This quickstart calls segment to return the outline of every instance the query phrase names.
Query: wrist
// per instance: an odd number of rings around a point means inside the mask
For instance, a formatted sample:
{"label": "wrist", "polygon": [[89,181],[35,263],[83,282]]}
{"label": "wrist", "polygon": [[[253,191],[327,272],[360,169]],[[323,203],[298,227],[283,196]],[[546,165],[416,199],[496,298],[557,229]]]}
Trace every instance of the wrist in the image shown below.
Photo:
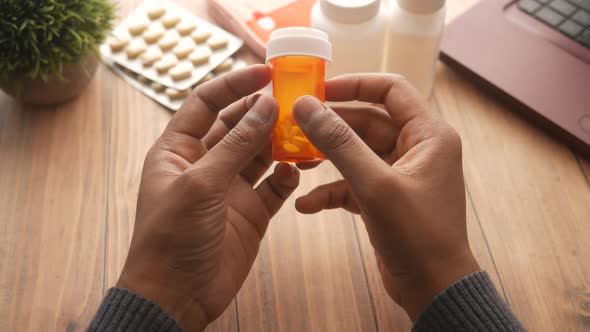
{"label": "wrist", "polygon": [[408,280],[408,284],[404,286],[401,293],[400,304],[408,314],[412,321],[415,322],[423,311],[431,304],[435,297],[444,291],[454,283],[471,274],[480,271],[477,261],[469,249],[468,251],[449,259],[441,260],[425,265],[420,272],[415,274]]}
{"label": "wrist", "polygon": [[134,276],[130,273],[123,271],[120,276],[118,281],[115,287],[126,289],[136,294],[144,297],[157,304],[171,317],[175,320],[179,327],[186,331],[204,331],[208,324],[207,314],[198,302],[188,294],[182,291],[175,291],[152,280],[148,277],[145,278]]}

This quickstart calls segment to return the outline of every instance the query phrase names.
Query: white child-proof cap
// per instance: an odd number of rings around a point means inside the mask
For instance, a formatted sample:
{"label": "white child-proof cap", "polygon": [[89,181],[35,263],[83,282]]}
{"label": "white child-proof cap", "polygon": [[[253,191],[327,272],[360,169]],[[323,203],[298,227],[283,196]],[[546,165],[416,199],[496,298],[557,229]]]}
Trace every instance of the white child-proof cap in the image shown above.
{"label": "white child-proof cap", "polygon": [[381,0],[319,0],[319,4],[324,14],[333,20],[341,23],[352,24],[356,24],[365,22],[376,16],[379,12]]}
{"label": "white child-proof cap", "polygon": [[289,27],[276,30],[271,33],[267,47],[266,54],[266,63],[274,58],[286,56],[308,56],[320,58],[325,60],[331,62],[332,58],[332,48],[326,33],[316,29],[304,27]]}

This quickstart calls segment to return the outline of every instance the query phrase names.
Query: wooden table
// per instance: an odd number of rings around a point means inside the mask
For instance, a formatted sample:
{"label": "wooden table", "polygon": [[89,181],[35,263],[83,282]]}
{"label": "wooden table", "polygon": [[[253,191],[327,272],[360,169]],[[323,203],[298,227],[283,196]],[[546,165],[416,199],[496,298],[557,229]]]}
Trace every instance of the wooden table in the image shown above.
{"label": "wooden table", "polygon": [[[36,108],[19,105],[5,95],[0,94],[0,331],[82,331],[93,315],[104,294],[116,281],[126,255],[133,227],[136,197],[144,155],[172,115],[123,81],[103,66],[83,95],[71,102],[56,107]],[[472,247],[483,268],[490,273],[500,292],[531,331],[590,331],[590,162],[519,117],[508,108],[441,63],[431,104],[433,109],[457,129],[463,138],[469,232]],[[249,277],[236,299],[221,318],[210,327],[212,331],[407,331],[411,325],[403,311],[390,300],[382,288],[371,246],[360,219],[342,211],[331,211],[312,216],[297,215],[291,198],[271,225]],[[295,196],[339,176],[332,167],[326,165],[305,174]],[[449,20],[462,12],[477,0],[449,0]],[[177,1],[205,16],[204,2]],[[135,6],[138,0],[119,3],[120,12],[123,16]],[[244,49],[239,56],[255,61]]]}

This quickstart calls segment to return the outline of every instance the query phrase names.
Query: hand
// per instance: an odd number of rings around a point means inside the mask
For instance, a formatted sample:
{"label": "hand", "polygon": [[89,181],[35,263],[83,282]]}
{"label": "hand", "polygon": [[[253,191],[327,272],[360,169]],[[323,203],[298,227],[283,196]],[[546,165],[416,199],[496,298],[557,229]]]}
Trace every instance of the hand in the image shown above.
{"label": "hand", "polygon": [[294,115],[305,134],[333,163],[343,176],[344,180],[320,186],[296,201],[296,208],[302,213],[315,213],[324,209],[343,208],[355,213],[360,213],[375,251],[384,286],[392,298],[404,308],[414,322],[435,296],[460,278],[480,269],[469,247],[466,228],[465,196],[462,167],[461,142],[457,133],[448,125],[427,110],[427,104],[402,77],[388,74],[343,75],[327,82],[326,95],[328,101],[344,101],[357,100],[385,105],[385,110],[374,106],[342,107],[331,110],[311,96],[301,97],[294,105]]}
{"label": "hand", "polygon": [[207,324],[219,317],[235,296],[251,268],[269,221],[296,187],[299,180],[299,172],[287,164],[279,164],[271,175],[254,187],[271,163],[270,154],[270,135],[278,114],[278,107],[273,97],[262,95],[246,96],[260,89],[269,83],[271,75],[269,67],[258,65],[224,75],[200,86],[190,95],[146,156],[139,193],[135,228],[128,256],[117,287],[126,288],[159,304],[186,330],[203,330]]}

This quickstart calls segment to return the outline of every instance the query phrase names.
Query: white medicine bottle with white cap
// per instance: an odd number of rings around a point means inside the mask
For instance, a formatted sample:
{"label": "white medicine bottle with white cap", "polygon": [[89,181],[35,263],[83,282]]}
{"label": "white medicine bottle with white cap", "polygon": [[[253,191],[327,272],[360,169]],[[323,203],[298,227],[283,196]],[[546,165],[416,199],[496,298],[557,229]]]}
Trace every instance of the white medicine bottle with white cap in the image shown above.
{"label": "white medicine bottle with white cap", "polygon": [[332,47],[333,61],[326,67],[326,77],[330,78],[341,74],[363,72],[380,72],[383,61],[385,35],[388,19],[386,10],[381,0],[318,0],[313,7],[311,15],[311,26],[325,32],[329,37]]}
{"label": "white medicine bottle with white cap", "polygon": [[391,0],[390,9],[391,14],[387,42],[387,52],[385,56],[385,71],[403,75],[426,97],[430,97],[435,74],[435,67],[439,52],[440,41],[444,26],[446,8],[444,0]]}

